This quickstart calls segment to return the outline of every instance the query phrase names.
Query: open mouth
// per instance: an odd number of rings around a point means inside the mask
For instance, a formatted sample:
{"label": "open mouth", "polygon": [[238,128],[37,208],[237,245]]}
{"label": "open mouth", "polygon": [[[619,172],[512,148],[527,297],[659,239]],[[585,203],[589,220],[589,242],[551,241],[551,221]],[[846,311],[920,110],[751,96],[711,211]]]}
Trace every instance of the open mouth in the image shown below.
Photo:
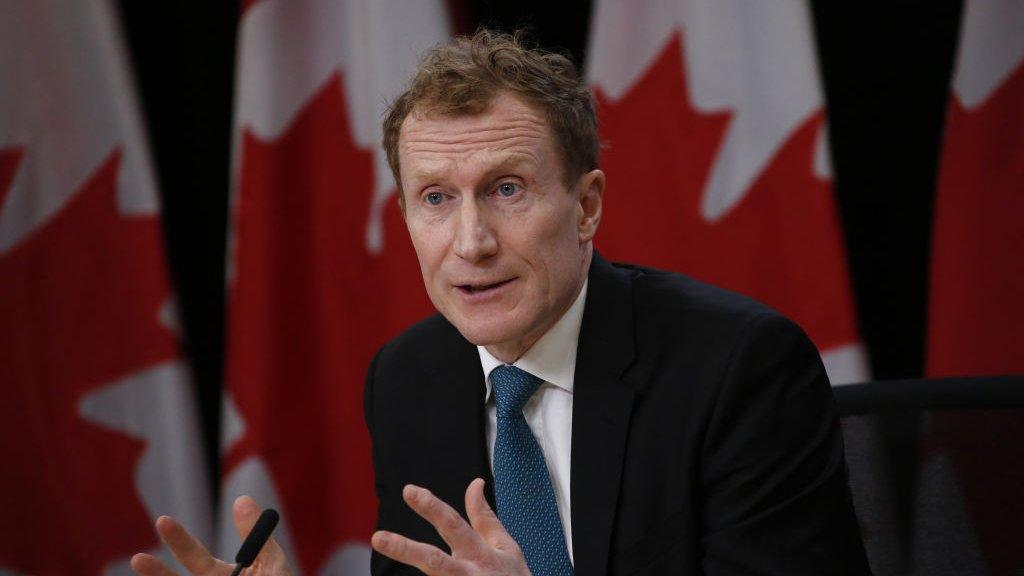
{"label": "open mouth", "polygon": [[456,286],[460,291],[467,294],[475,294],[485,292],[499,288],[511,282],[514,279],[510,279],[494,283],[486,284],[463,284]]}

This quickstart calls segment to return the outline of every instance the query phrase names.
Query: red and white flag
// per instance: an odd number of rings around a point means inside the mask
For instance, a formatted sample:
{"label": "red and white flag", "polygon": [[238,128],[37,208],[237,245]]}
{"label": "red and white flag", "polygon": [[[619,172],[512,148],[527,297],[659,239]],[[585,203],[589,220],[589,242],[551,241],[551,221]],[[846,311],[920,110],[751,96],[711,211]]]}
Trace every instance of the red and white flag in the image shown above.
{"label": "red and white flag", "polygon": [[364,374],[375,351],[386,341],[433,310],[423,290],[418,265],[394,197],[395,185],[380,147],[382,117],[387,103],[401,92],[425,49],[448,38],[450,25],[442,0],[258,0],[244,3],[240,21],[233,159],[233,228],[230,243],[226,397],[224,414],[222,523],[218,534],[222,553],[231,554],[239,542],[230,523],[230,503],[239,494],[252,494],[262,505],[278,507],[283,521],[276,533],[299,571],[320,574],[367,574],[369,569],[369,539],[377,516],[369,442],[362,413]]}
{"label": "red and white flag", "polygon": [[959,50],[947,112],[944,143],[935,202],[928,325],[926,372],[929,376],[990,375],[1024,373],[1024,351],[1019,333],[1024,325],[1024,4],[1016,0],[969,0],[965,3]]}
{"label": "red and white flag", "polygon": [[202,539],[211,535],[210,507],[191,385],[182,356],[163,244],[158,197],[145,136],[113,5],[105,0],[72,1],[46,0],[29,2],[3,1],[0,20],[0,381],[3,387],[0,420],[0,572],[41,575],[130,573],[127,563],[133,553],[146,550],[162,555],[152,524],[158,514],[173,514]]}
{"label": "red and white flag", "polygon": [[834,385],[868,379],[866,358],[857,328],[840,225],[831,187],[826,128],[809,13],[804,3],[787,0],[662,0],[637,4],[626,0],[596,1],[586,70],[599,102],[603,141],[608,145],[601,160],[608,177],[605,217],[596,244],[605,256],[680,271],[764,301],[799,322],[818,347]]}
{"label": "red and white flag", "polygon": [[[960,40],[947,111],[945,132],[935,201],[925,375],[932,377],[1024,374],[1024,351],[1019,333],[1024,325],[1024,4],[1016,0],[967,0],[964,4]],[[936,412],[927,422],[921,446],[922,461],[914,530],[914,574],[931,574],[948,571],[966,574],[1018,574],[1024,567],[1024,559],[1019,542],[1019,523],[1024,511],[1024,501],[1016,497],[1024,480],[1024,448],[1015,440],[1022,430],[1018,410],[997,410],[973,414],[969,411]]]}

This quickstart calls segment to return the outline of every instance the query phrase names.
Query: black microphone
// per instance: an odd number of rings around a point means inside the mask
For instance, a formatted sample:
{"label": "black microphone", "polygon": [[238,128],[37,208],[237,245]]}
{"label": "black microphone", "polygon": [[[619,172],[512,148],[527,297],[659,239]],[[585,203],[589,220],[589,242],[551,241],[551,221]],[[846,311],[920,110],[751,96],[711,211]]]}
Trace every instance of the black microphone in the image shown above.
{"label": "black microphone", "polygon": [[256,557],[269,538],[279,520],[279,515],[276,510],[267,508],[263,511],[242,544],[235,558],[236,565],[231,576],[238,576],[244,568],[248,567],[255,561]]}

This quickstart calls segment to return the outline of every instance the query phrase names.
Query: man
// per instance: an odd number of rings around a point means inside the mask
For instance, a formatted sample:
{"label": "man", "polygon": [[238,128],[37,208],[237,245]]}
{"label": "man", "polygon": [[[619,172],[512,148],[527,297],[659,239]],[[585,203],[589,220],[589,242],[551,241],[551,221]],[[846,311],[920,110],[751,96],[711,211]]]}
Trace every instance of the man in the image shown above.
{"label": "man", "polygon": [[[523,47],[515,37],[483,31],[430,51],[407,92],[397,99],[385,121],[384,145],[400,188],[399,199],[429,295],[440,314],[413,327],[380,350],[367,374],[365,411],[373,442],[380,529],[373,537],[373,573],[486,574],[869,574],[849,497],[841,437],[829,385],[815,348],[794,324],[756,302],[674,274],[605,262],[592,249],[600,219],[606,177],[598,168],[598,142],[593,103],[571,63],[563,57]],[[228,573],[230,566],[213,559],[172,520],[160,518],[157,530],[194,574]],[[273,543],[261,556],[256,574],[288,572],[283,555]],[[253,501],[236,501],[236,523],[244,534],[257,514]],[[132,565],[141,574],[165,574],[155,559],[139,554]]]}

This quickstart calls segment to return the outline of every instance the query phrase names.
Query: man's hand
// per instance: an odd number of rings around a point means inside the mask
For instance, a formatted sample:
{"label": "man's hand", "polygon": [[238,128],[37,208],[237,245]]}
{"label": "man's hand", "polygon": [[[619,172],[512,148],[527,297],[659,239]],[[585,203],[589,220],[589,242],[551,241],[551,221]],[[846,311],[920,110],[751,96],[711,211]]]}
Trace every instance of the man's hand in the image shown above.
{"label": "man's hand", "polygon": [[414,541],[394,533],[382,531],[375,532],[370,543],[376,551],[395,560],[415,567],[430,576],[470,576],[483,575],[526,576],[530,574],[519,546],[506,531],[483,496],[484,480],[477,478],[468,486],[465,497],[468,525],[455,510],[425,489],[408,484],[403,491],[403,499],[416,512],[433,525],[452,551],[450,556],[434,546]]}
{"label": "man's hand", "polygon": [[[234,565],[215,558],[173,518],[162,515],[156,522],[156,528],[160,537],[181,564],[194,576],[229,576],[232,572]],[[263,548],[252,565],[245,572],[246,576],[290,576],[291,572],[283,551],[272,537]],[[245,539],[260,514],[260,510],[253,499],[247,496],[242,496],[235,500],[233,507],[233,521],[240,537]],[[166,567],[163,562],[151,555],[140,552],[131,559],[131,569],[141,576],[176,576],[175,572]]]}

